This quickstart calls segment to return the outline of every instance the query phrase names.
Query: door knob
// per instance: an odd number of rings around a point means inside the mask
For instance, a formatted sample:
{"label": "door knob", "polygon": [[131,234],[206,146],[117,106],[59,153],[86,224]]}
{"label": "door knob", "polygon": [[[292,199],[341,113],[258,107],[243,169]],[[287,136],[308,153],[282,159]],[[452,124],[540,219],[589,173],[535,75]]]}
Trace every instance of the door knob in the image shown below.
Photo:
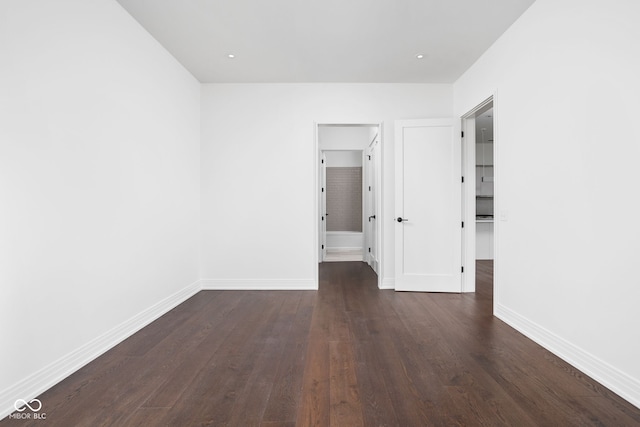
{"label": "door knob", "polygon": [[407,221],[408,221],[408,219],[400,217],[399,217],[395,220],[400,223]]}
{"label": "door knob", "polygon": [[373,215],[368,217],[369,221],[370,223],[372,219],[376,219],[376,217],[377,216]]}

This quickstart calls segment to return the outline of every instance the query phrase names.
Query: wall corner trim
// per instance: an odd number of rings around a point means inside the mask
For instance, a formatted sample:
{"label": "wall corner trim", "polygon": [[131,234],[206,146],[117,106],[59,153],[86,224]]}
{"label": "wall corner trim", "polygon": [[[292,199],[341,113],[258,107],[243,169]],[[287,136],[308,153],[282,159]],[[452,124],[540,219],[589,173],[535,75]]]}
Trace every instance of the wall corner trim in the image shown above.
{"label": "wall corner trim", "polygon": [[602,384],[637,407],[640,407],[640,380],[633,378],[590,353],[515,312],[500,304],[495,304],[495,316],[543,347]]}
{"label": "wall corner trim", "polygon": [[[0,391],[0,421],[15,411],[14,404],[17,399],[22,399],[28,401],[36,397],[109,350],[200,291],[200,281],[196,281],[191,284],[160,301],[71,352],[45,367],[35,372],[12,386]],[[46,401],[42,404],[46,408]]]}
{"label": "wall corner trim", "polygon": [[202,279],[200,282],[202,290],[318,290],[318,282],[312,279]]}

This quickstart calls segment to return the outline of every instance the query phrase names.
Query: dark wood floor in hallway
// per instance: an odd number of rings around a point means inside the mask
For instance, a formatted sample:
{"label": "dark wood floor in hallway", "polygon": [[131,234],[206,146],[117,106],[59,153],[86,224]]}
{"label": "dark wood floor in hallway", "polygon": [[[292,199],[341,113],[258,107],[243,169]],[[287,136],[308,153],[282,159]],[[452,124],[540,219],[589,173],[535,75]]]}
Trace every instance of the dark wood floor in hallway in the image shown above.
{"label": "dark wood floor in hallway", "polygon": [[321,264],[320,291],[203,291],[38,397],[47,415],[46,421],[2,420],[0,425],[69,426],[345,426],[640,426],[640,410],[504,324],[492,315],[492,262],[477,262],[478,287],[476,294],[419,294],[377,290],[375,274],[363,262]]}

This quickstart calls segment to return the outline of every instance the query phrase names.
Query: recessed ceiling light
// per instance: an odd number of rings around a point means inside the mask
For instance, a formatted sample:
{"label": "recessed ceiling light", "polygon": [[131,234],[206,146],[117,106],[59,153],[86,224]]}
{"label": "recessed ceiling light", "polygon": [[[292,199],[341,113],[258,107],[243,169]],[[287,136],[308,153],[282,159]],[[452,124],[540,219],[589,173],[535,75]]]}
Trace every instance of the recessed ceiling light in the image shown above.
{"label": "recessed ceiling light", "polygon": [[417,54],[414,56],[418,59],[423,59],[424,57],[424,55],[422,54]]}
{"label": "recessed ceiling light", "polygon": [[236,57],[235,56],[234,54],[228,54],[228,56],[227,54],[228,58],[232,59]]}

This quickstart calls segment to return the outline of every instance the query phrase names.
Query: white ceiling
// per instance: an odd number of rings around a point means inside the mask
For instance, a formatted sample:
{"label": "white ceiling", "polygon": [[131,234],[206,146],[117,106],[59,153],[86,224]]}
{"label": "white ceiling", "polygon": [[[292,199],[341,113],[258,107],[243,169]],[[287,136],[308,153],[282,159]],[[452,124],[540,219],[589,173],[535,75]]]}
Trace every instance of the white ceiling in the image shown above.
{"label": "white ceiling", "polygon": [[[455,81],[535,0],[240,0],[116,0],[201,82],[337,82],[450,83]],[[415,58],[415,54],[424,54],[422,61]],[[234,59],[227,58],[230,53],[236,55]]]}

